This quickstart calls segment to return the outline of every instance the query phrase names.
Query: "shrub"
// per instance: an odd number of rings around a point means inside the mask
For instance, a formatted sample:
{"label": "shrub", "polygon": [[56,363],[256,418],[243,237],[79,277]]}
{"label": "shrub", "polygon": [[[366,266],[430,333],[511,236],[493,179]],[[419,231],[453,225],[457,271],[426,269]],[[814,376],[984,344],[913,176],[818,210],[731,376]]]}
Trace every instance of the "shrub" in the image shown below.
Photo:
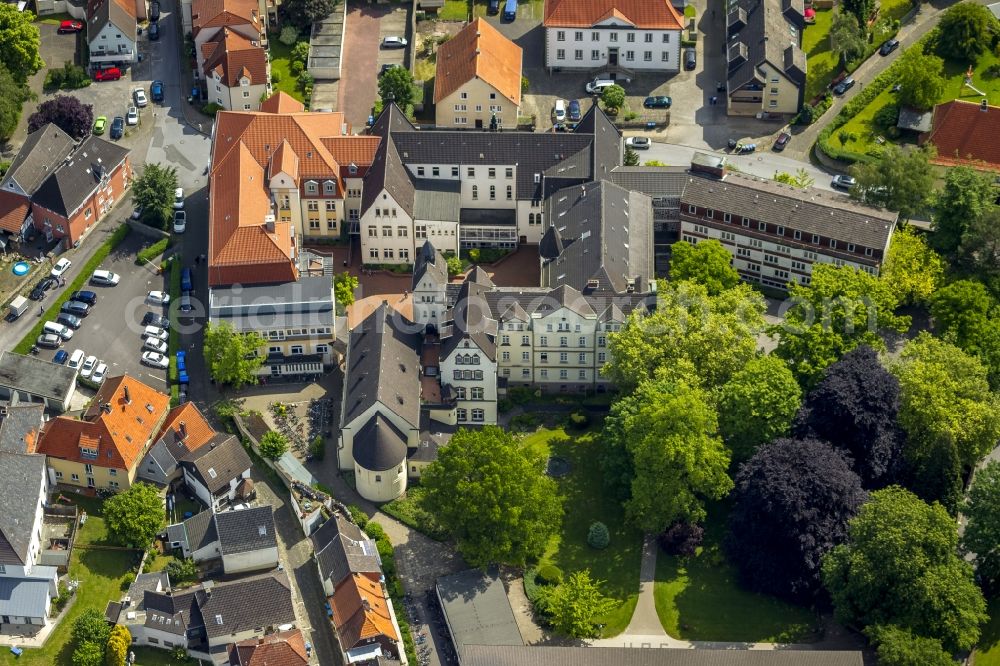
{"label": "shrub", "polygon": [[561,583],[563,578],[563,572],[556,565],[548,564],[539,568],[537,572],[537,578],[539,582],[545,585],[557,585]]}
{"label": "shrub", "polygon": [[138,252],[135,261],[136,265],[144,265],[151,262],[155,258],[163,254],[170,245],[170,237],[160,240]]}
{"label": "shrub", "polygon": [[365,529],[369,521],[367,514],[359,507],[355,505],[349,505],[347,508],[354,523],[358,525],[361,529]]}
{"label": "shrub", "polygon": [[597,521],[591,524],[588,531],[587,540],[588,545],[595,549],[600,550],[607,548],[610,542],[610,535],[607,526],[602,522]]}
{"label": "shrub", "polygon": [[309,445],[309,453],[318,460],[322,461],[325,456],[325,448],[326,444],[325,440],[321,435],[317,435]]}
{"label": "shrub", "polygon": [[282,80],[281,72],[276,70],[272,70],[271,76],[271,80],[272,84],[276,84]]}
{"label": "shrub", "polygon": [[510,422],[510,426],[512,430],[528,431],[537,427],[539,423],[538,417],[532,413],[526,413],[524,414],[520,414],[512,418]]}
{"label": "shrub", "polygon": [[297,28],[291,25],[285,25],[281,30],[278,38],[281,43],[287,46],[291,46],[297,42],[298,40],[299,33]]}
{"label": "shrub", "polygon": [[202,107],[201,111],[206,115],[213,117],[217,114],[217,112],[223,108],[222,106],[216,103],[212,102],[207,104]]}
{"label": "shrub", "polygon": [[288,449],[288,442],[286,437],[280,433],[275,431],[269,431],[261,437],[258,447],[262,456],[270,460],[278,460]]}
{"label": "shrub", "polygon": [[569,417],[570,424],[577,429],[584,429],[590,424],[590,416],[585,412],[573,412]]}
{"label": "shrub", "polygon": [[303,70],[298,76],[297,82],[300,88],[304,90],[310,89],[313,87],[315,79],[309,72]]}
{"label": "shrub", "polygon": [[290,63],[290,70],[292,75],[297,77],[301,73],[305,70],[305,62],[295,60]]}
{"label": "shrub", "polygon": [[70,89],[78,89],[89,86],[92,82],[87,73],[86,69],[69,61],[65,61],[63,68],[63,87]]}
{"label": "shrub", "polygon": [[523,577],[523,581],[525,594],[529,601],[534,605],[541,599],[542,593],[542,589],[539,583],[538,576],[538,570],[532,567],[525,570]]}
{"label": "shrub", "polygon": [[668,554],[685,557],[693,556],[702,542],[704,531],[700,525],[684,522],[677,522],[672,525],[659,536],[660,547]]}
{"label": "shrub", "polygon": [[523,405],[529,403],[534,397],[534,393],[532,389],[525,387],[513,387],[508,390],[508,399],[516,405]]}
{"label": "shrub", "polygon": [[172,561],[166,566],[164,570],[168,575],[172,583],[182,583],[196,580],[198,576],[198,569],[193,559],[188,558],[182,560],[176,559]]}
{"label": "shrub", "polygon": [[369,521],[363,529],[367,535],[376,541],[386,538],[386,535],[383,527],[378,523]]}
{"label": "shrub", "polygon": [[293,62],[300,62],[305,65],[308,61],[310,46],[308,41],[300,41],[292,49],[290,57]]}
{"label": "shrub", "polygon": [[524,93],[528,92],[530,84],[529,79],[525,76],[521,76],[521,92]]}
{"label": "shrub", "polygon": [[50,69],[46,74],[43,86],[46,90],[54,90],[59,89],[63,86],[64,80],[64,73],[62,69]]}
{"label": "shrub", "polygon": [[897,124],[899,116],[899,106],[891,103],[882,107],[874,114],[872,122],[876,126],[885,130],[893,127]]}

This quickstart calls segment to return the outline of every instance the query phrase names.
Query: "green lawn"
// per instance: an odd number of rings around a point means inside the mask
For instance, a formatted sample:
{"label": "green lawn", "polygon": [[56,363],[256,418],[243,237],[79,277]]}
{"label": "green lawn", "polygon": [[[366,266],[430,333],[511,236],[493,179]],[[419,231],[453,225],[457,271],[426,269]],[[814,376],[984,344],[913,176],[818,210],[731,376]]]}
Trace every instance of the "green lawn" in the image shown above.
{"label": "green lawn", "polygon": [[[593,578],[601,580],[604,593],[618,601],[619,607],[600,620],[605,626],[601,636],[608,637],[621,633],[628,626],[638,598],[640,569],[643,538],[641,532],[625,525],[624,512],[619,502],[606,492],[599,461],[600,447],[599,432],[591,431],[570,437],[562,430],[543,429],[524,438],[526,446],[537,447],[541,452],[565,457],[572,465],[572,472],[558,481],[564,508],[564,514],[560,530],[552,539],[538,565],[555,564],[566,575],[589,567]],[[610,530],[611,542],[606,550],[597,551],[585,542],[589,526],[594,520],[604,522]]]}
{"label": "green lawn", "polygon": [[197,664],[195,660],[188,658],[182,660],[178,660],[173,658],[170,651],[150,648],[136,647],[131,649],[136,654],[135,666],[179,666]]}
{"label": "green lawn", "polygon": [[826,88],[836,72],[838,64],[838,56],[831,51],[830,46],[829,33],[834,13],[832,10],[817,10],[815,23],[805,27],[802,38],[802,48],[807,57],[807,77],[805,99],[807,103],[818,95]]}
{"label": "green lawn", "polygon": [[444,6],[440,8],[437,14],[438,20],[463,21],[467,21],[469,16],[469,2],[466,0],[445,0]]}
{"label": "green lawn", "polygon": [[1000,666],[1000,599],[995,599],[989,604],[988,611],[991,620],[983,627],[980,643],[975,652],[974,657],[975,666]]}
{"label": "green lawn", "polygon": [[818,639],[818,617],[807,609],[789,604],[774,598],[749,592],[739,586],[735,569],[725,561],[720,545],[725,533],[727,507],[723,504],[708,505],[708,518],[705,525],[705,539],[700,553],[686,562],[659,552],[654,590],[657,613],[665,630],[673,637],[690,640],[756,642],[807,642]]}
{"label": "green lawn", "polygon": [[[131,551],[85,549],[78,546],[105,543],[107,536],[107,531],[100,513],[100,500],[67,494],[76,503],[87,510],[88,516],[86,524],[79,530],[76,543],[72,553],[69,575],[80,582],[73,605],[61,623],[57,626],[41,649],[26,649],[20,658],[16,658],[6,649],[0,650],[0,665],[37,666],[72,666],[72,648],[70,637],[73,621],[86,609],[93,608],[104,611],[108,601],[120,598],[124,583],[131,575],[132,569],[137,565],[140,553]],[[143,662],[137,659],[137,664],[170,662]]]}
{"label": "green lawn", "polygon": [[38,23],[50,25],[58,25],[65,20],[74,20],[74,17],[67,13],[53,13],[55,14],[50,14],[43,17],[36,17],[35,23]]}
{"label": "green lawn", "polygon": [[[278,33],[269,33],[268,37],[272,77],[272,87],[275,92],[280,91],[285,92],[301,102],[306,102],[297,82],[297,76],[292,75],[290,67],[290,56],[292,47],[284,44],[278,39]],[[276,82],[273,81],[275,73],[280,80]]]}
{"label": "green lawn", "polygon": [[421,485],[410,485],[407,490],[405,496],[383,505],[380,509],[388,515],[436,540],[442,541],[448,538],[447,532],[437,524],[432,515],[419,505],[426,491]]}

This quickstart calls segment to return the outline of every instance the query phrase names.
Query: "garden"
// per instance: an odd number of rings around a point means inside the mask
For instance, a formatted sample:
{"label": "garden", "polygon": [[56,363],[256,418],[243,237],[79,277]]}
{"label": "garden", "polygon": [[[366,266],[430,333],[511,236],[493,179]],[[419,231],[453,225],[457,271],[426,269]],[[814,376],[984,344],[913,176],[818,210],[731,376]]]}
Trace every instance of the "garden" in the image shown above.
{"label": "garden", "polygon": [[308,106],[311,97],[314,80],[306,69],[309,50],[308,36],[300,40],[298,31],[292,26],[286,25],[280,33],[270,32],[268,38],[271,72],[272,90],[284,92]]}
{"label": "garden", "polygon": [[993,599],[988,608],[990,620],[983,628],[979,645],[976,649],[974,656],[974,666],[1000,666],[1000,599]]}

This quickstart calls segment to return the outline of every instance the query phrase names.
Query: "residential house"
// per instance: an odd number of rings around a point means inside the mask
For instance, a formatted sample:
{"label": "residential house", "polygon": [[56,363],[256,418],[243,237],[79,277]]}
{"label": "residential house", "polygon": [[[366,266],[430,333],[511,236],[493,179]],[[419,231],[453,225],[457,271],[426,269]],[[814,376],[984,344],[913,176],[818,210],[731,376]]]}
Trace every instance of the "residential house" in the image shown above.
{"label": "residential house", "polygon": [[[78,246],[81,241],[124,195],[132,180],[132,168],[129,149],[91,134],[81,142],[67,159],[45,179],[32,196],[32,216],[35,227],[48,241],[61,240],[65,249]],[[111,3],[117,0],[104,0]]]}
{"label": "residential house", "polygon": [[483,18],[478,17],[437,49],[434,83],[435,125],[439,128],[447,127],[480,129],[493,127],[497,129],[516,126],[521,101],[522,49],[504,36]]}
{"label": "residential house", "polygon": [[238,34],[266,49],[267,45],[266,26],[261,18],[259,0],[182,0],[182,20],[186,20],[190,13],[190,25],[185,28],[194,36],[195,54],[198,72],[206,72],[206,63],[216,48],[204,46],[221,32],[227,31]]}
{"label": "residential house", "polygon": [[208,443],[218,434],[194,403],[188,402],[171,409],[155,442],[146,455],[138,469],[138,475],[141,479],[164,487],[182,476],[178,461]]}
{"label": "residential house", "polygon": [[[183,633],[178,623],[176,631],[172,621],[168,624],[154,619],[150,624],[147,633],[147,609],[145,603],[147,591],[154,593],[154,601],[162,601],[161,594],[169,594],[171,590],[169,578],[165,571],[138,573],[120,601],[110,601],[105,611],[105,619],[112,624],[121,624],[128,629],[134,642],[139,645],[154,644],[172,648],[176,643],[184,644]],[[162,609],[163,605],[154,603],[155,607]],[[152,643],[148,640],[151,635],[155,639]]]}
{"label": "residential house", "polygon": [[582,71],[596,75],[615,75],[626,80],[640,72],[677,72],[680,68],[681,34],[684,25],[682,16],[669,0],[545,0],[542,25],[545,31],[545,65],[551,71]]}
{"label": "residential house", "polygon": [[344,663],[353,663],[384,656],[404,660],[405,652],[400,640],[401,635],[389,596],[379,577],[361,574],[351,574],[338,584],[329,601],[332,611],[332,620],[343,657]]}
{"label": "residential house", "polygon": [[44,405],[39,403],[27,403],[21,404],[16,402],[12,404],[0,405],[0,452],[15,453],[34,453],[40,439],[42,430],[45,422]]}
{"label": "residential house", "polygon": [[127,66],[138,61],[137,52],[138,34],[136,0],[88,0],[87,7],[86,38],[89,48],[89,63],[92,68],[107,66]]}
{"label": "residential house", "polygon": [[32,356],[17,354],[10,351],[0,350],[0,399],[14,404],[27,403],[37,403],[54,412],[63,412],[68,410],[75,391],[77,371],[68,367]]}
{"label": "residential house", "polygon": [[259,638],[253,638],[229,645],[229,666],[307,666],[310,657],[311,647],[305,640],[299,628],[288,631],[282,631]]}
{"label": "residential house", "polygon": [[247,111],[259,109],[261,101],[270,94],[270,66],[266,48],[262,47],[259,39],[253,39],[236,30],[225,27],[203,43],[201,53],[205,55],[203,73],[209,101],[227,110],[242,110]]}
{"label": "residential house", "polygon": [[805,26],[803,0],[736,0],[728,5],[726,59],[728,64],[727,75],[727,111],[729,115],[738,116],[790,117],[796,114],[804,101],[807,68],[806,55],[801,48],[802,31]]}
{"label": "residential house", "polygon": [[1000,171],[1000,148],[993,138],[1000,127],[1000,107],[990,105],[984,101],[979,103],[963,100],[954,100],[934,107],[930,131],[920,135],[919,143],[933,145],[937,152],[930,162],[948,167],[961,165],[987,171]]}
{"label": "residential house", "polygon": [[337,512],[318,529],[310,537],[325,596],[332,596],[337,585],[353,574],[376,576],[382,575],[381,562],[375,543],[356,525]]}
{"label": "residential house", "polygon": [[277,540],[272,506],[268,505],[214,513],[204,510],[181,523],[167,526],[167,541],[171,548],[179,548],[184,558],[191,558],[197,563],[220,558],[225,575],[230,575],[265,569],[272,569],[278,566]]}
{"label": "residential house", "polygon": [[221,510],[222,506],[237,499],[237,490],[244,479],[249,479],[252,462],[239,440],[233,435],[218,433],[205,445],[191,452],[179,461],[184,481],[190,490],[213,512]]}
{"label": "residential house", "polygon": [[135,481],[139,464],[152,445],[168,413],[169,396],[127,375],[107,378],[79,419],[60,415],[46,423],[37,452],[47,455],[51,482],[73,486],[125,491]]}
{"label": "residential house", "polygon": [[0,227],[8,238],[21,242],[31,234],[34,224],[31,214],[31,198],[42,184],[72,153],[75,146],[74,140],[55,124],[49,124],[28,135],[0,182]]}
{"label": "residential house", "polygon": [[282,570],[222,583],[203,583],[197,594],[199,608],[203,616],[207,642],[212,652],[217,652],[226,645],[262,636],[287,625],[294,625],[296,621],[288,578]]}
{"label": "residential house", "polygon": [[443,323],[448,308],[447,293],[447,286],[450,282],[446,260],[442,253],[427,239],[416,254],[411,284],[414,321],[432,331],[436,331],[438,325]]}
{"label": "residential house", "polygon": [[136,631],[137,623],[124,622],[137,644],[172,650],[183,647],[198,654],[209,654],[209,649],[205,637],[205,624],[198,601],[201,586],[173,591],[168,587],[163,591],[144,590],[142,598],[142,611],[136,611],[136,619],[143,618],[140,630]]}
{"label": "residential house", "polygon": [[220,557],[219,539],[213,512],[208,510],[199,512],[179,523],[168,526],[166,530],[166,543],[173,549],[179,549],[183,558],[191,558],[197,563],[216,559]]}

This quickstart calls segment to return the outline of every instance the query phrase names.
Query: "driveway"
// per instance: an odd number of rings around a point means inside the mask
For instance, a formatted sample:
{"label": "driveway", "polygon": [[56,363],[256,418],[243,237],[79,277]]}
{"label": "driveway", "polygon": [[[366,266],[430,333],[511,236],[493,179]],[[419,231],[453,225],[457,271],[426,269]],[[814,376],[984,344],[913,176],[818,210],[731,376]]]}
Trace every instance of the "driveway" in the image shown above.
{"label": "driveway", "polygon": [[338,110],[344,113],[347,121],[357,131],[364,127],[371,112],[372,105],[377,98],[377,78],[379,63],[380,20],[392,12],[390,6],[353,3],[348,9],[344,36],[342,77],[339,82]]}

